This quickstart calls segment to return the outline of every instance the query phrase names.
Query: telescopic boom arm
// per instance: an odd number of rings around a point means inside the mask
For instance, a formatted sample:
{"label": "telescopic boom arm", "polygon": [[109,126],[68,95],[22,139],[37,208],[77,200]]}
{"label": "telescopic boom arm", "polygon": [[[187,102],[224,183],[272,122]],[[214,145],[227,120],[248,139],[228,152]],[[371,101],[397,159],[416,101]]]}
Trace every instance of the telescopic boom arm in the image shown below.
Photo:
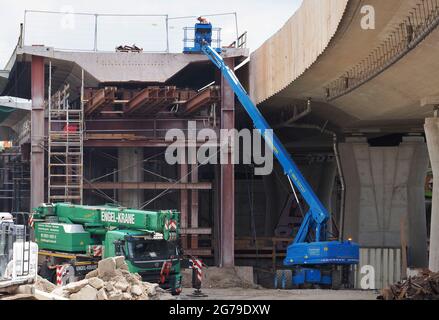
{"label": "telescopic boom arm", "polygon": [[282,166],[285,174],[288,178],[293,189],[293,184],[299,191],[309,206],[309,210],[305,216],[304,220],[294,241],[294,243],[306,242],[312,229],[315,233],[315,242],[323,241],[327,241],[326,224],[330,217],[329,213],[323,205],[292,159],[290,155],[277,137],[273,132],[266,120],[252,101],[233,71],[228,67],[221,56],[210,46],[204,43],[202,50],[216,66],[220,69],[223,76],[229,84],[253,122],[254,127],[257,129]]}

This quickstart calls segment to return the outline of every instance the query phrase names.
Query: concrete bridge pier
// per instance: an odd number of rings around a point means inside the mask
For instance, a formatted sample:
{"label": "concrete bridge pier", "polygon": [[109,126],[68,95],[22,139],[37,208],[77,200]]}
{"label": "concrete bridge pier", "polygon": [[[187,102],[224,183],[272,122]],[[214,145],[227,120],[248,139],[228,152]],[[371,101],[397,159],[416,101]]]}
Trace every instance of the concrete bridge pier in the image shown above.
{"label": "concrete bridge pier", "polygon": [[[143,148],[118,148],[118,168],[119,172],[118,176],[119,182],[144,182],[144,174],[143,167],[144,163],[143,152]],[[142,206],[144,199],[144,195],[143,190],[119,190],[119,195],[118,199],[121,204],[127,207],[132,208],[139,208]]]}
{"label": "concrete bridge pier", "polygon": [[[424,186],[426,173],[428,166],[428,154],[426,145],[423,137],[406,137],[399,146],[391,147],[371,147],[365,138],[350,138],[344,143],[340,145],[340,154],[346,185],[345,237],[351,237],[363,247],[394,248],[406,247],[407,257],[407,266],[413,268],[424,268],[428,265],[427,252],[427,231]],[[406,233],[402,227],[405,221],[407,228]]]}
{"label": "concrete bridge pier", "polygon": [[432,204],[431,221],[430,244],[430,248],[429,269],[435,272],[439,272],[439,186],[439,118],[435,117],[436,118],[427,118],[425,124],[425,130],[433,174],[433,195]]}

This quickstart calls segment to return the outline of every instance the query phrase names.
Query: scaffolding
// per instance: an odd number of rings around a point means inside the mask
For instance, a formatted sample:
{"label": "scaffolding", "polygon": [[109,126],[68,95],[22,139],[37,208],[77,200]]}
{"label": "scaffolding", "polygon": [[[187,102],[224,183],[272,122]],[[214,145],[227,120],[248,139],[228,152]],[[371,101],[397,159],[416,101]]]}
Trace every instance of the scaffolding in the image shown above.
{"label": "scaffolding", "polygon": [[22,156],[18,148],[12,148],[0,153],[0,211],[9,212],[24,212],[29,210],[30,188],[30,174],[29,161],[22,161]]}
{"label": "scaffolding", "polygon": [[48,149],[48,200],[50,203],[63,202],[68,202],[82,204],[83,194],[83,95],[81,91],[81,101],[78,106],[72,106],[69,101],[70,94],[69,92],[70,86],[66,85],[63,89],[57,92],[54,96],[49,98],[49,116]]}

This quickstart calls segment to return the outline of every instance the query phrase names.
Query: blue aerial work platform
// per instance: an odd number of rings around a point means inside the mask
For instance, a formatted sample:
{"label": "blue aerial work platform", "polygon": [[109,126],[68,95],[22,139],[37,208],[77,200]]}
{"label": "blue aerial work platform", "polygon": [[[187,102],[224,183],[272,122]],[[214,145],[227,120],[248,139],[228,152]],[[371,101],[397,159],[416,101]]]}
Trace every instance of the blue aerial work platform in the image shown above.
{"label": "blue aerial work platform", "polygon": [[309,209],[293,242],[288,246],[286,257],[283,262],[285,269],[276,271],[275,288],[292,288],[293,286],[310,285],[328,286],[333,288],[352,287],[354,266],[359,263],[359,245],[350,240],[330,241],[328,235],[327,224],[330,219],[330,215],[296,165],[288,152],[273,131],[263,116],[250,98],[233,71],[225,63],[218,50],[210,47],[211,37],[208,29],[212,27],[207,25],[201,30],[198,23],[195,28],[196,34],[194,48],[185,48],[185,52],[192,53],[205,53],[217,68],[221,70],[222,75],[231,87],[247,113],[252,120],[254,126],[265,140],[267,145],[272,151],[283,168],[284,173],[287,177],[294,192],[296,187],[308,205]]}
{"label": "blue aerial work platform", "polygon": [[[202,53],[202,47],[205,43],[210,46],[214,43],[216,44],[215,49],[216,52],[221,53],[221,35],[220,37],[221,29],[219,28],[213,28],[212,24],[208,22],[201,22],[196,24],[193,28],[189,27],[185,28],[184,48],[183,52],[188,54],[190,53],[194,53],[198,54]],[[189,38],[189,33],[193,32],[194,39]],[[216,33],[216,37],[214,37],[214,33]]]}

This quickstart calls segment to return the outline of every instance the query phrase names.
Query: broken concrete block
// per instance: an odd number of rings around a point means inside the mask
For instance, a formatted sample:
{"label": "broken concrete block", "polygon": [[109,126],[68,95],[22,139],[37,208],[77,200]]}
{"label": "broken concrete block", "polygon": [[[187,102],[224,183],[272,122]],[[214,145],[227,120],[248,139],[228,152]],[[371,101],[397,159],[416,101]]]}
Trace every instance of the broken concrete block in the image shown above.
{"label": "broken concrete block", "polygon": [[49,293],[53,291],[56,287],[56,285],[43,278],[39,276],[38,275],[35,284],[35,288],[38,290],[43,291]]}
{"label": "broken concrete block", "polygon": [[90,285],[96,289],[99,290],[104,287],[105,282],[99,278],[98,277],[94,277],[94,278],[87,279],[89,280],[89,285]]}
{"label": "broken concrete block", "polygon": [[56,289],[51,292],[53,294],[61,297],[68,298],[70,297],[70,295],[66,290],[65,291],[63,287],[57,287]]}
{"label": "broken concrete block", "polygon": [[149,297],[157,295],[157,293],[156,291],[158,287],[158,284],[143,283],[144,288]]}
{"label": "broken concrete block", "polygon": [[127,291],[130,286],[128,282],[124,279],[122,280],[120,280],[115,283],[114,287],[117,289],[121,290],[123,292]]}
{"label": "broken concrete block", "polygon": [[107,294],[104,288],[101,288],[97,293],[97,300],[107,300],[109,299]]}
{"label": "broken concrete block", "polygon": [[125,291],[122,295],[122,300],[130,300],[132,299],[131,294],[130,294],[126,292]]}
{"label": "broken concrete block", "polygon": [[119,269],[122,265],[126,264],[125,261],[125,257],[123,256],[118,256],[113,258],[116,264],[116,268]]}
{"label": "broken concrete block", "polygon": [[71,294],[72,293],[76,293],[80,291],[81,289],[87,285],[88,285],[88,279],[86,279],[76,282],[70,283],[62,288],[66,291]]}
{"label": "broken concrete block", "polygon": [[143,290],[141,286],[137,285],[133,285],[131,288],[131,293],[137,296],[141,296],[143,294]]}
{"label": "broken concrete block", "polygon": [[73,300],[96,300],[97,298],[97,290],[91,286],[89,285],[87,285],[84,287],[78,292],[71,295],[70,294],[70,299]]}
{"label": "broken concrete block", "polygon": [[98,269],[96,269],[88,273],[85,277],[85,279],[93,278],[94,277],[98,277]]}
{"label": "broken concrete block", "polygon": [[110,292],[109,299],[110,300],[122,300],[123,296],[123,293],[119,292],[112,292],[111,294]]}
{"label": "broken concrete block", "polygon": [[114,287],[112,283],[108,282],[107,281],[104,285],[105,290],[108,292],[110,292],[114,290]]}
{"label": "broken concrete block", "polygon": [[111,258],[107,258],[98,262],[98,276],[101,278],[108,277],[112,277],[116,275],[116,264],[115,259]]}
{"label": "broken concrete block", "polygon": [[125,263],[123,264],[118,268],[121,270],[128,270],[128,265]]}

